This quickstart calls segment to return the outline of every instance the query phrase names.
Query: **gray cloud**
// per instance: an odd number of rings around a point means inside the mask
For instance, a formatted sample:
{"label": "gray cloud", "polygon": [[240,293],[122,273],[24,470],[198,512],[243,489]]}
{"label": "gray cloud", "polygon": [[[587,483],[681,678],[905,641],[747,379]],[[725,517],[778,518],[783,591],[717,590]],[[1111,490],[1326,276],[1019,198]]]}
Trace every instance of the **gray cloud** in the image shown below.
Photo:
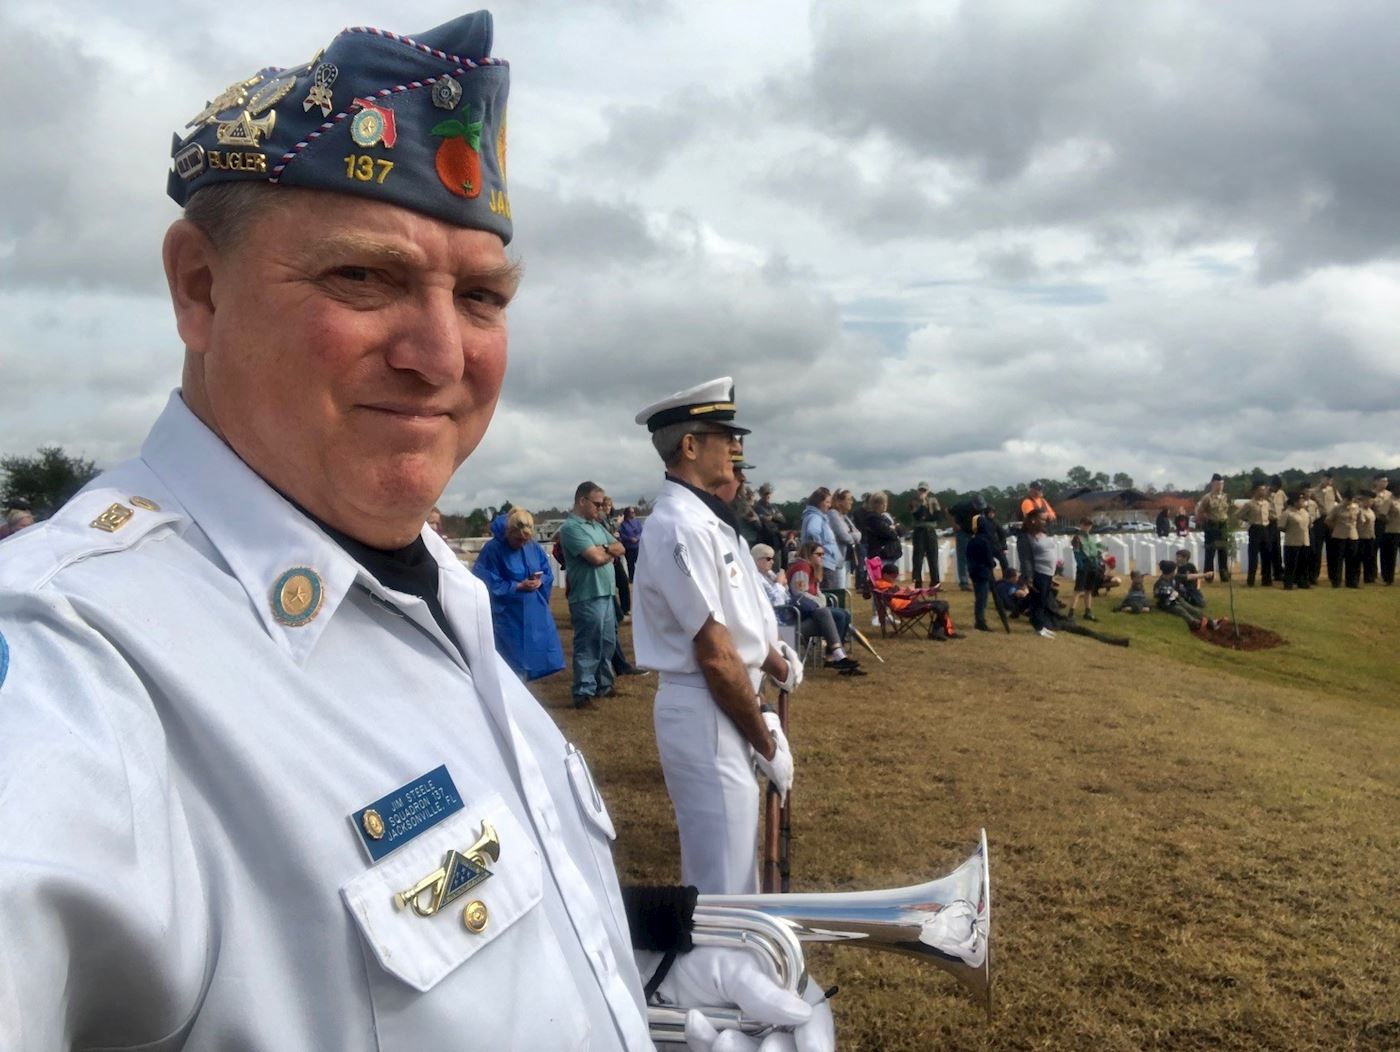
{"label": "gray cloud", "polygon": [[1002,4],[962,3],[943,17],[906,10],[882,19],[857,4],[822,4],[810,69],[773,84],[773,101],[790,120],[804,120],[827,134],[827,150],[774,172],[774,189],[786,194],[875,141],[891,143],[896,160],[880,178],[842,180],[820,200],[860,230],[883,237],[962,234],[992,228],[1108,223],[1120,240],[1145,218],[1169,224],[1181,244],[1238,235],[1258,243],[1264,276],[1278,279],[1318,265],[1393,256],[1400,237],[1400,215],[1384,207],[1400,157],[1400,119],[1391,103],[1400,88],[1400,70],[1392,59],[1400,44],[1400,23],[1391,4],[1360,2],[1326,6],[1191,3],[1127,5],[1104,1],[1017,8]]}

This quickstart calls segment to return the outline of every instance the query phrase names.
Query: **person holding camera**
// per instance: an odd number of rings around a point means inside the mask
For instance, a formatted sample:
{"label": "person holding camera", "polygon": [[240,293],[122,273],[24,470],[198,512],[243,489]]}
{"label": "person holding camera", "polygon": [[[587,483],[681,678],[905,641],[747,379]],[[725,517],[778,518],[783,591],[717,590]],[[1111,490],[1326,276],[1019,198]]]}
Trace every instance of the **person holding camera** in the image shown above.
{"label": "person holding camera", "polygon": [[939,584],[941,580],[938,559],[938,548],[936,526],[943,516],[943,510],[940,503],[930,490],[927,482],[919,482],[915,495],[910,502],[910,511],[913,522],[912,533],[913,553],[912,575],[915,589],[923,586],[922,566],[926,561],[929,568],[929,580],[931,584]]}
{"label": "person holding camera", "polygon": [[560,638],[549,605],[554,579],[546,552],[534,539],[534,520],[530,512],[518,507],[495,517],[490,526],[492,538],[482,547],[471,572],[485,584],[490,597],[492,620],[497,652],[520,678],[531,681],[563,670],[565,663]]}

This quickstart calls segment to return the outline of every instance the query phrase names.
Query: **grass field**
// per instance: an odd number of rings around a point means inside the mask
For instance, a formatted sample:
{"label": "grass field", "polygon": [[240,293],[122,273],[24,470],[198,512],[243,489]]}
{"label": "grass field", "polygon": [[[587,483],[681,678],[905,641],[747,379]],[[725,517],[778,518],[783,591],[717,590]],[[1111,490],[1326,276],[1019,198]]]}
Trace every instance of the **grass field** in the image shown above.
{"label": "grass field", "polygon": [[[1105,627],[1134,640],[1126,651],[1082,638],[1039,639],[1024,626],[939,644],[916,637],[874,643],[888,662],[855,681],[815,671],[793,701],[794,795],[793,891],[851,890],[911,884],[944,874],[971,852],[980,826],[988,830],[992,868],[995,1013],[991,1023],[947,975],[910,959],[848,948],[814,948],[808,962],[822,983],[842,986],[834,1005],[842,1049],[1398,1049],[1400,1041],[1400,587],[1333,591],[1235,590],[1236,617],[1280,632],[1287,646],[1243,655],[1199,642],[1174,617],[1101,614]],[[654,677],[622,680],[619,695],[592,713],[569,710],[567,672],[535,686],[563,730],[589,757],[618,825],[617,860],[624,881],[677,881],[677,834],[656,757],[651,714]],[[970,596],[951,593],[958,627],[972,623]],[[1228,611],[1226,587],[1206,587],[1213,614]],[[556,607],[568,652],[568,617]]]}

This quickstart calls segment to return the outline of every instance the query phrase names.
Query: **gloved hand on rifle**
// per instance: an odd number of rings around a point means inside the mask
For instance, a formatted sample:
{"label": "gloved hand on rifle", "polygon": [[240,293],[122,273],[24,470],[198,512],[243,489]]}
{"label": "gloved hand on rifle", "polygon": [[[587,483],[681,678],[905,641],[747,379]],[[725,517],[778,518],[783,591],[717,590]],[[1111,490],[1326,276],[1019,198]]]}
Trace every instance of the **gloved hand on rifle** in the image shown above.
{"label": "gloved hand on rifle", "polygon": [[765,706],[761,715],[775,743],[775,750],[772,758],[766,758],[755,749],[755,759],[760,769],[777,790],[784,801],[794,779],[794,763],[788,742],[777,713]]}
{"label": "gloved hand on rifle", "polygon": [[[787,669],[787,675],[781,679],[769,671],[769,677],[780,690],[789,693],[793,692],[802,684],[804,671],[803,664],[793,647],[782,641],[778,641],[775,648],[777,655],[785,662]],[[765,664],[765,671],[770,666]]]}

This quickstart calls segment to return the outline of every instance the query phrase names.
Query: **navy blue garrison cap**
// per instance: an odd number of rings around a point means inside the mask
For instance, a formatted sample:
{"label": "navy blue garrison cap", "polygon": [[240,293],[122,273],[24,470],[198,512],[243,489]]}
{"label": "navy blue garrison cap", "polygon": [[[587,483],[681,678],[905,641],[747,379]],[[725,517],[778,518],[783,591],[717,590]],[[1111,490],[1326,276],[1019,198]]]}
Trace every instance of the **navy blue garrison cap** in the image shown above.
{"label": "navy blue garrison cap", "polygon": [[220,182],[243,181],[350,193],[395,204],[464,227],[491,231],[509,243],[513,229],[506,187],[506,108],[509,84],[509,65],[491,56],[492,17],[479,10],[411,38],[368,27],[346,28],[309,62],[288,68],[270,67],[229,86],[202,109],[174,139],[167,193],[182,207],[197,191]]}

